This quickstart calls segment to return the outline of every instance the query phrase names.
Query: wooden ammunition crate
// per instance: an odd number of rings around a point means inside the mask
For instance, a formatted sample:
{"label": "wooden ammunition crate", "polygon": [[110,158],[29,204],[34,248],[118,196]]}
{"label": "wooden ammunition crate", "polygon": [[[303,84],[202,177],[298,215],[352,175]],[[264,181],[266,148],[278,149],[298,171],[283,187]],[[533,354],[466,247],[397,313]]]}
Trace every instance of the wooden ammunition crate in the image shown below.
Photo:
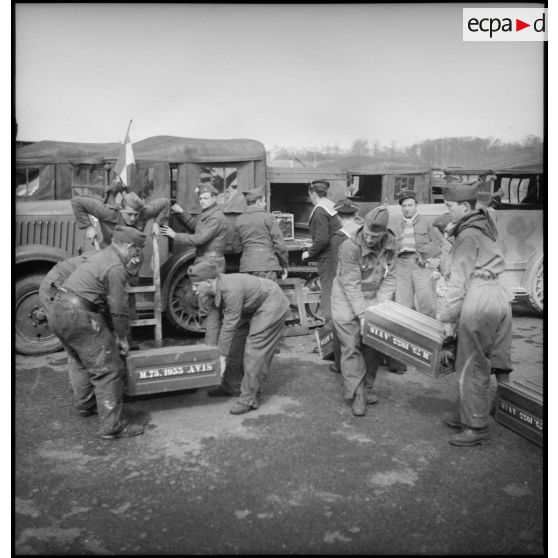
{"label": "wooden ammunition crate", "polygon": [[392,301],[388,301],[366,308],[363,338],[363,342],[381,352],[417,369],[422,372],[435,378],[453,372],[453,368],[443,364],[442,357],[446,348],[443,343],[443,324],[438,321]]}
{"label": "wooden ammunition crate", "polygon": [[542,447],[544,439],[543,394],[542,385],[529,380],[511,380],[507,383],[498,384],[495,420]]}
{"label": "wooden ammunition crate", "polygon": [[318,351],[319,355],[321,359],[327,359],[334,354],[334,344],[333,346],[334,330],[333,324],[331,321],[326,323],[323,327],[315,330],[315,334]]}
{"label": "wooden ammunition crate", "polygon": [[294,214],[290,213],[283,213],[275,211],[271,213],[277,221],[280,229],[282,233],[285,240],[294,240]]}
{"label": "wooden ammunition crate", "polygon": [[187,346],[175,346],[132,351],[127,357],[127,381],[126,394],[131,396],[158,393],[202,387],[215,386],[220,383],[221,376],[219,352],[217,348],[203,344]]}

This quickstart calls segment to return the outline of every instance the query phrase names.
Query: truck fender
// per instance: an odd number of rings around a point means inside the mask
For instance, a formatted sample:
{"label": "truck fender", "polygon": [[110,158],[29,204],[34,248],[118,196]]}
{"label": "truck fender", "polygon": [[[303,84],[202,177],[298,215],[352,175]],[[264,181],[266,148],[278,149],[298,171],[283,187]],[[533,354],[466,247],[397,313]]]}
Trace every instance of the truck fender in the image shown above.
{"label": "truck fender", "polygon": [[28,244],[26,245],[16,247],[15,259],[16,265],[31,262],[41,261],[55,263],[71,257],[71,254],[59,248],[38,244]]}
{"label": "truck fender", "polygon": [[162,308],[166,308],[167,303],[168,291],[170,282],[178,269],[195,258],[195,248],[190,248],[178,253],[173,254],[170,258],[165,261],[160,270],[161,283],[162,287],[161,292],[161,300]]}

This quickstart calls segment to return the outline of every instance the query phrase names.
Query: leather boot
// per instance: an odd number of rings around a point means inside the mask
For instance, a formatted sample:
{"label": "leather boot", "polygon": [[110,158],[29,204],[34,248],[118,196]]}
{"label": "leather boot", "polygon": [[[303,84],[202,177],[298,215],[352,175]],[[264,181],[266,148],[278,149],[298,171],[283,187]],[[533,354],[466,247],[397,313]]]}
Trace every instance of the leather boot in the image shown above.
{"label": "leather boot", "polygon": [[459,414],[455,412],[448,412],[443,414],[443,418],[442,420],[445,425],[454,428],[461,429],[463,426],[460,420]]}
{"label": "leather boot", "polygon": [[487,445],[491,443],[491,435],[488,427],[482,428],[470,428],[466,427],[461,432],[450,437],[449,443],[453,445],[467,447],[477,445]]}
{"label": "leather boot", "polygon": [[363,394],[358,391],[355,395],[352,406],[352,414],[355,416],[365,416],[366,412],[366,403],[365,398]]}
{"label": "leather boot", "polygon": [[253,407],[249,405],[244,404],[238,401],[237,401],[230,410],[229,412],[232,414],[237,415],[247,413],[253,409]]}

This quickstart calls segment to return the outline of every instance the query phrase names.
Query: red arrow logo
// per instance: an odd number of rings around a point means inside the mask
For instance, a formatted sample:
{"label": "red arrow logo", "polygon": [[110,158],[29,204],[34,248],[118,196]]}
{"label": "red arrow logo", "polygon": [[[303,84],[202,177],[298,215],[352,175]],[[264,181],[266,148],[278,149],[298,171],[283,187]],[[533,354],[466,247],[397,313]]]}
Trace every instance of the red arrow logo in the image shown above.
{"label": "red arrow logo", "polygon": [[526,23],[523,21],[519,19],[516,19],[516,31],[519,31],[528,27],[530,27],[530,24]]}

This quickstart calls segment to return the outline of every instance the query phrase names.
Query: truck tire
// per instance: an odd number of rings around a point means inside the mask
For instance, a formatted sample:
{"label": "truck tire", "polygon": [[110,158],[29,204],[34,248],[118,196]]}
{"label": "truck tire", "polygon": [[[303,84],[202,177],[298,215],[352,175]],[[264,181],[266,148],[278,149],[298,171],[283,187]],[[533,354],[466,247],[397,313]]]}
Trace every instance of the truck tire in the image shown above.
{"label": "truck tire", "polygon": [[535,260],[535,261],[528,271],[525,285],[529,302],[534,309],[539,312],[543,312],[544,308],[544,260],[542,255]]}
{"label": "truck tire", "polygon": [[15,346],[18,353],[29,355],[36,355],[54,352],[62,349],[62,345],[58,339],[49,329],[46,319],[37,319],[37,312],[42,306],[38,293],[44,274],[38,273],[32,273],[16,279],[15,289]]}
{"label": "truck tire", "polygon": [[165,313],[168,320],[174,327],[185,332],[202,334],[206,329],[201,325],[196,306],[198,301],[191,289],[191,284],[187,272],[189,264],[180,267],[170,280],[167,299],[167,304]]}

